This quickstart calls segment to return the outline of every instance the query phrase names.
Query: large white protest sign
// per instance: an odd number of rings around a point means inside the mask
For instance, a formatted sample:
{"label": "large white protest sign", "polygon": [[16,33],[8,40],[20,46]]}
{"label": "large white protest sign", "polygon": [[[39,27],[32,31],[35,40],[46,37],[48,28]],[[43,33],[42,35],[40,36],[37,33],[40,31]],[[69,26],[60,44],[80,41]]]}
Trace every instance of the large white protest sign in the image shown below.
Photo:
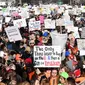
{"label": "large white protest sign", "polygon": [[45,25],[45,29],[55,29],[55,20],[47,19],[44,20]]}
{"label": "large white protest sign", "polygon": [[17,19],[19,20],[14,20],[13,22],[14,26],[17,26],[18,28],[22,27],[26,27],[27,26],[26,21],[25,19]]}
{"label": "large white protest sign", "polygon": [[67,34],[57,34],[57,32],[55,33],[56,32],[51,32],[52,41],[52,45],[55,46],[60,46],[61,47],[61,51],[63,51],[64,50],[67,39]]}
{"label": "large white protest sign", "polygon": [[22,40],[22,38],[18,28],[14,26],[10,27],[7,27],[5,30],[10,42],[21,40]]}
{"label": "large white protest sign", "polygon": [[60,67],[61,63],[61,50],[60,46],[34,46],[34,57],[35,67]]}
{"label": "large white protest sign", "polygon": [[41,28],[40,21],[30,21],[29,24],[29,31],[38,30],[42,29]]}

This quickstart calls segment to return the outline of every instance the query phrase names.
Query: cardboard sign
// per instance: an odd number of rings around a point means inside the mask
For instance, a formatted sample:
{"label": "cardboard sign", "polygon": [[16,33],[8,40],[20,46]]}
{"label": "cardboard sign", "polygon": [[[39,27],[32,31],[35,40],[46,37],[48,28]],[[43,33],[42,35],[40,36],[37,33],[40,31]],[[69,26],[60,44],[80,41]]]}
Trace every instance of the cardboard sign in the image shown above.
{"label": "cardboard sign", "polygon": [[35,67],[57,67],[55,68],[60,67],[61,61],[61,50],[60,46],[34,46],[34,57]]}
{"label": "cardboard sign", "polygon": [[29,31],[38,30],[42,29],[41,28],[40,21],[32,21],[30,22],[29,23]]}
{"label": "cardboard sign", "polygon": [[45,25],[45,29],[55,29],[55,20],[47,19],[44,20]]}
{"label": "cardboard sign", "polygon": [[80,50],[85,50],[85,39],[77,39],[77,43],[79,51]]}
{"label": "cardboard sign", "polygon": [[26,27],[27,26],[26,21],[25,19],[17,19],[19,20],[14,20],[13,22],[14,26],[17,26],[18,28],[22,27]]}
{"label": "cardboard sign", "polygon": [[14,26],[10,27],[7,27],[5,30],[10,42],[21,40],[22,40],[22,38],[18,28]]}
{"label": "cardboard sign", "polygon": [[52,32],[51,33],[52,41],[52,45],[55,46],[60,46],[61,47],[61,51],[63,51],[64,50],[67,39],[67,34],[59,34]]}

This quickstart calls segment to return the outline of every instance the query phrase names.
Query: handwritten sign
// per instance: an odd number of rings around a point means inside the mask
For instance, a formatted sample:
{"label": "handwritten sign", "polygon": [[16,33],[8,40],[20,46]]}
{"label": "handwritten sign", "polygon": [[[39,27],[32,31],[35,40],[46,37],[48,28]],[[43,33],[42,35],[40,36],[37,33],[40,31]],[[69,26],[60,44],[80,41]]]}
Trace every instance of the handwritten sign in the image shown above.
{"label": "handwritten sign", "polygon": [[14,26],[10,27],[7,27],[5,30],[10,42],[21,40],[22,40],[22,38],[18,28]]}
{"label": "handwritten sign", "polygon": [[45,29],[55,29],[55,20],[47,19],[44,20],[45,25]]}
{"label": "handwritten sign", "polygon": [[38,30],[42,29],[41,28],[40,21],[30,21],[29,24],[29,31]]}
{"label": "handwritten sign", "polygon": [[26,27],[27,26],[26,21],[25,19],[17,19],[19,20],[14,20],[13,22],[14,26],[17,26],[18,28],[22,27]]}
{"label": "handwritten sign", "polygon": [[60,67],[61,61],[61,50],[60,46],[34,46],[34,57],[35,67]]}

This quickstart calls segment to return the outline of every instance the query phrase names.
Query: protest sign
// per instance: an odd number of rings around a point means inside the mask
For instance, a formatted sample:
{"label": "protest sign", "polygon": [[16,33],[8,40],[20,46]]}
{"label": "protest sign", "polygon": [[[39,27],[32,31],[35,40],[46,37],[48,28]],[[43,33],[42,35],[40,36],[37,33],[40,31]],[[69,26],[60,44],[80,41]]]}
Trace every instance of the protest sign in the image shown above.
{"label": "protest sign", "polygon": [[64,19],[56,19],[56,26],[64,26]]}
{"label": "protest sign", "polygon": [[61,61],[61,50],[60,46],[34,46],[34,57],[35,67],[57,67],[55,68],[60,67]]}
{"label": "protest sign", "polygon": [[11,19],[11,17],[5,17],[5,22],[8,23]]}
{"label": "protest sign", "polygon": [[41,28],[40,21],[30,21],[29,24],[29,31],[38,30],[42,29]]}
{"label": "protest sign", "polygon": [[19,20],[14,20],[13,22],[14,26],[17,26],[18,28],[22,27],[26,27],[27,26],[26,21],[25,19],[17,19]]}
{"label": "protest sign", "polygon": [[61,51],[63,51],[64,50],[67,39],[67,34],[58,34],[53,32],[49,33],[51,34],[52,40],[52,45],[55,46],[60,46],[61,47]]}
{"label": "protest sign", "polygon": [[81,36],[81,38],[85,38],[85,27],[82,27]]}
{"label": "protest sign", "polygon": [[25,18],[29,18],[29,11],[28,13],[27,9],[23,8],[19,14],[21,17],[27,19]]}
{"label": "protest sign", "polygon": [[10,27],[7,27],[5,30],[10,42],[21,40],[22,40],[22,38],[18,28],[14,26]]}
{"label": "protest sign", "polygon": [[75,38],[80,38],[79,35],[78,31],[78,27],[70,26],[66,26],[67,31],[68,33],[72,31],[73,32],[75,32],[73,34]]}
{"label": "protest sign", "polygon": [[44,20],[45,25],[45,29],[55,29],[55,20],[47,19]]}
{"label": "protest sign", "polygon": [[71,21],[67,19],[65,19],[64,22],[64,26],[74,26],[73,21]]}
{"label": "protest sign", "polygon": [[80,50],[85,50],[85,39],[77,39],[77,43],[79,51]]}

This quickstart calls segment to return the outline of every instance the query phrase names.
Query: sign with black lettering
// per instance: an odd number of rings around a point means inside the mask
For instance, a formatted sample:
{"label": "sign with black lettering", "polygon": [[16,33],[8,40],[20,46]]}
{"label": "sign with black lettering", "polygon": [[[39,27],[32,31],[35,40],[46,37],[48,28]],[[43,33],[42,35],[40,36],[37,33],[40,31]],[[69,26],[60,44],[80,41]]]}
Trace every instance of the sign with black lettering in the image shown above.
{"label": "sign with black lettering", "polygon": [[22,40],[22,38],[18,28],[14,26],[10,27],[7,27],[5,30],[10,42],[21,40]]}
{"label": "sign with black lettering", "polygon": [[35,67],[60,67],[61,61],[61,50],[60,46],[34,46],[34,57]]}

